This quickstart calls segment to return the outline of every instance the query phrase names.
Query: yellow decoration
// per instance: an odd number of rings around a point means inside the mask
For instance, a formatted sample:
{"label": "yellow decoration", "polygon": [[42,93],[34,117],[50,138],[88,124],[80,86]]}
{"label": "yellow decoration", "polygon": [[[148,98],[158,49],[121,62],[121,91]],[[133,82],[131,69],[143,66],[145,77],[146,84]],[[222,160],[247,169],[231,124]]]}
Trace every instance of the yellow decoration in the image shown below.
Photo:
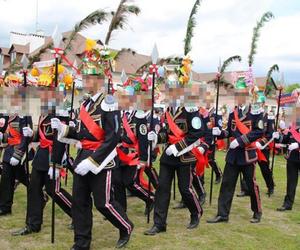
{"label": "yellow decoration", "polygon": [[50,75],[46,74],[41,74],[38,79],[38,85],[43,86],[50,86],[52,82],[52,79]]}
{"label": "yellow decoration", "polygon": [[33,68],[31,71],[31,75],[34,77],[38,77],[39,75],[39,70],[37,68]]}
{"label": "yellow decoration", "polygon": [[86,51],[91,51],[96,45],[97,44],[95,40],[91,39],[86,39]]}
{"label": "yellow decoration", "polygon": [[[63,67],[60,63],[58,66],[58,74],[62,74],[63,73],[65,69],[64,66]],[[55,65],[53,68],[53,74],[55,74]]]}
{"label": "yellow decoration", "polygon": [[184,85],[189,83],[190,79],[191,70],[192,70],[191,64],[192,62],[190,58],[188,57],[184,57],[186,58],[183,58],[179,71],[180,73],[179,82]]}
{"label": "yellow decoration", "polygon": [[71,88],[72,87],[73,79],[72,75],[68,74],[64,76],[63,81],[65,83],[65,87],[67,90]]}

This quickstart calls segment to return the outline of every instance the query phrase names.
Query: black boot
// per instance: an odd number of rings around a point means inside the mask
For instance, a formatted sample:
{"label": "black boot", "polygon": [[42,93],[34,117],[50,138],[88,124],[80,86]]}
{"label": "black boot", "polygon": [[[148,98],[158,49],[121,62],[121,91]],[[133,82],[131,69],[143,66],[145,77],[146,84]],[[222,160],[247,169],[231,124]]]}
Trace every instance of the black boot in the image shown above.
{"label": "black boot", "polygon": [[[151,201],[149,208],[151,214],[152,209],[153,211],[154,205],[154,201]],[[148,207],[146,202],[145,212],[144,210],[144,215],[147,216],[148,212]]]}
{"label": "black boot", "polygon": [[235,196],[239,197],[244,197],[249,196],[245,191],[241,191],[240,193]]}
{"label": "black boot", "polygon": [[116,248],[122,248],[126,246],[130,239],[131,234],[133,230],[134,226],[132,222],[129,222],[132,228],[131,232],[129,234],[126,230],[126,232],[122,231],[120,231],[120,237],[116,245]]}
{"label": "black boot", "polygon": [[11,210],[4,210],[0,209],[0,216],[10,215],[11,214]]}
{"label": "black boot", "polygon": [[215,184],[219,184],[221,182],[222,178],[222,176],[220,175],[216,177]]}
{"label": "black boot", "polygon": [[28,235],[30,234],[39,232],[39,230],[37,231],[32,230],[30,227],[26,226],[25,227],[17,231],[12,233],[12,236],[21,236]]}
{"label": "black boot", "polygon": [[152,236],[162,232],[166,232],[166,228],[164,227],[157,227],[156,225],[152,225],[154,226],[150,229],[144,232],[144,235],[148,235]]}
{"label": "black boot", "polygon": [[268,189],[267,195],[270,197],[270,196],[274,194],[274,188],[269,188],[271,189]]}
{"label": "black boot", "polygon": [[211,219],[207,220],[207,223],[215,223],[228,222],[229,218],[228,220],[228,217],[219,216],[219,215]]}
{"label": "black boot", "polygon": [[193,229],[197,228],[200,222],[199,216],[197,215],[195,216],[191,216],[191,220],[188,226],[187,225],[187,229]]}
{"label": "black boot", "polygon": [[277,211],[284,212],[282,211],[292,210],[292,207],[285,205],[280,206],[282,207],[277,208]]}
{"label": "black boot", "polygon": [[252,219],[249,221],[252,223],[259,223],[261,221],[262,213],[258,212],[255,212],[253,215]]}

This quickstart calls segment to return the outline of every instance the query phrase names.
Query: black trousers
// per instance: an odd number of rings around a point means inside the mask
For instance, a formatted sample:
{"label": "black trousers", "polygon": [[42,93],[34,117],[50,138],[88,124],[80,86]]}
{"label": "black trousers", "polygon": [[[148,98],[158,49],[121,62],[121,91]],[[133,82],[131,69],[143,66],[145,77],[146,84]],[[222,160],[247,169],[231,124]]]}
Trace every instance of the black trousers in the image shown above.
{"label": "black trousers", "polygon": [[218,177],[222,176],[222,171],[218,166],[215,160],[216,159],[209,159],[209,162],[208,162],[214,172],[216,176],[216,178],[220,178]]}
{"label": "black trousers", "polygon": [[300,167],[300,162],[296,162],[287,160],[287,164],[286,171],[287,178],[286,195],[284,199],[284,206],[292,208],[294,202],[295,196],[298,180],[299,173]]}
{"label": "black trousers", "polygon": [[202,208],[192,187],[193,177],[192,170],[193,172],[192,166],[179,166],[170,165],[160,162],[159,185],[155,195],[154,218],[154,224],[158,227],[166,227],[167,223],[166,223],[171,194],[172,181],[176,172],[177,174],[179,190],[181,194],[182,198],[184,202],[188,208],[192,217],[197,216],[201,216],[203,212]]}
{"label": "black trousers", "polygon": [[[263,161],[258,161],[258,164],[260,168],[261,172],[268,190],[273,190],[274,188],[274,183],[272,171],[271,172],[269,158],[270,154],[270,150],[265,150],[263,151],[262,151],[267,160],[267,162]],[[243,177],[243,179],[241,181],[241,191],[246,192],[244,193],[249,194],[249,189],[247,186],[246,182]]]}
{"label": "black trousers", "polygon": [[130,233],[132,230],[132,226],[125,212],[119,203],[114,200],[112,189],[112,170],[107,170],[103,169],[99,174],[95,175],[90,172],[87,175],[83,176],[74,173],[73,192],[73,202],[72,211],[74,227],[74,239],[75,243],[74,247],[79,249],[84,248],[89,249],[90,247],[92,232],[93,217],[92,212],[92,199],[91,195],[92,193],[94,203],[97,210],[107,218],[114,226],[120,230],[120,233]]}
{"label": "black trousers", "polygon": [[[44,202],[43,187],[45,186],[46,191],[49,196],[53,198],[56,204],[58,204],[61,209],[70,217],[72,217],[71,209],[72,205],[72,196],[65,190],[60,186],[60,177],[54,182],[50,179],[47,171],[43,171],[37,170],[33,167],[31,175],[31,180],[28,191],[27,202],[27,211],[26,222],[27,226],[31,228],[34,231],[40,231],[43,220],[43,213],[45,201]],[[53,195],[54,183],[55,185],[55,192],[53,197]]]}
{"label": "black trousers", "polygon": [[197,171],[193,170],[193,181],[192,183],[195,190],[197,194],[199,199],[205,194],[204,183],[204,175],[200,176],[198,176],[197,177],[196,172]]}
{"label": "black trousers", "polygon": [[152,168],[146,167],[144,170],[145,173],[150,180],[150,182],[156,190],[158,187],[159,183],[158,178],[159,180],[158,174],[155,168],[153,166]]}
{"label": "black trousers", "polygon": [[[192,172],[193,178],[192,185],[197,194],[199,201],[200,199],[206,193],[204,187],[204,175],[200,176],[198,176],[197,177],[196,172],[194,168]],[[181,198],[181,203],[185,203],[183,201],[183,198]]]}
{"label": "black trousers", "polygon": [[[113,186],[115,198],[118,203],[123,207],[124,211],[127,211],[127,205],[126,188],[135,196],[139,198],[145,202],[145,204],[148,200],[148,190],[142,187],[139,181],[139,173],[136,166],[125,166],[123,165],[118,168],[114,170],[113,171]],[[150,193],[150,198],[153,202],[154,200],[154,195],[151,191]]]}
{"label": "black trousers", "polygon": [[4,211],[11,211],[12,206],[13,202],[14,193],[15,181],[18,180],[27,187],[29,184],[29,179],[28,174],[26,174],[25,166],[23,165],[12,166],[9,163],[3,162],[3,167],[1,179],[0,184],[0,209]]}
{"label": "black trousers", "polygon": [[254,212],[261,212],[261,203],[259,191],[259,188],[256,182],[255,175],[255,164],[242,166],[230,164],[231,163],[226,163],[224,170],[223,177],[220,190],[218,202],[218,215],[226,217],[229,216],[235,189],[239,174],[241,172],[243,173],[245,180],[249,189],[249,193],[251,202],[251,210]]}
{"label": "black trousers", "polygon": [[215,159],[215,150],[214,148],[210,154],[209,152],[208,158],[208,162],[214,172],[216,176],[216,178],[220,178],[218,177],[222,176],[222,171],[218,166]]}
{"label": "black trousers", "polygon": [[262,174],[266,185],[269,191],[274,189],[274,182],[272,172],[269,165],[269,161],[267,162],[262,161],[258,161],[258,164],[260,168]]}

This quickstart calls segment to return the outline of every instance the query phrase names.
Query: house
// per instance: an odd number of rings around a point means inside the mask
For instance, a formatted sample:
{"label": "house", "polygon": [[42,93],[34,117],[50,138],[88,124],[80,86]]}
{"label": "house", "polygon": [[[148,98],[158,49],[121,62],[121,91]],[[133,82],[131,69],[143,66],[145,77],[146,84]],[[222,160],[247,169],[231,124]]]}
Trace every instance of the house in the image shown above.
{"label": "house", "polygon": [[5,69],[9,67],[10,63],[10,59],[9,48],[1,47],[0,48],[0,64],[4,65],[3,66],[3,69]]}

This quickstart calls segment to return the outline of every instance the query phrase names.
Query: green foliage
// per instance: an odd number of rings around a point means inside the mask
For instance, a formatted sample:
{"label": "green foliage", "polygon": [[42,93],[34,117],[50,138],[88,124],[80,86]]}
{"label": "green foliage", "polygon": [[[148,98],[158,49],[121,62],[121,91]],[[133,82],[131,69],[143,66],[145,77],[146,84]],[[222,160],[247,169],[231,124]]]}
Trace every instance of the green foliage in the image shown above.
{"label": "green foliage", "polygon": [[121,0],[118,7],[116,12],[111,12],[112,16],[113,16],[105,39],[105,44],[108,45],[111,38],[112,33],[114,30],[123,29],[126,27],[128,19],[128,17],[130,14],[139,15],[140,11],[141,11],[139,7],[135,5],[128,5],[129,0]]}
{"label": "green foliage", "polygon": [[78,33],[84,30],[93,25],[97,24],[101,24],[105,21],[107,20],[108,14],[108,13],[103,10],[99,9],[91,13],[86,17],[78,23],[75,26],[71,34],[67,39],[66,44],[64,51],[65,55],[68,51],[72,50],[72,43],[75,39],[77,34]]}
{"label": "green foliage", "polygon": [[53,47],[53,42],[50,42],[50,43],[39,50],[38,53],[37,53],[34,55],[29,57],[29,66],[27,67],[31,68],[34,62],[36,62],[40,60],[41,55],[45,53],[45,52]]}
{"label": "green foliage", "polygon": [[200,0],[196,0],[195,4],[194,5],[190,14],[187,26],[186,35],[184,41],[184,55],[186,55],[190,52],[192,48],[191,47],[191,41],[194,34],[193,35],[193,31],[196,25],[196,21],[195,17],[196,15],[201,2]]}
{"label": "green foliage", "polygon": [[270,21],[274,16],[272,12],[267,12],[265,13],[264,13],[260,20],[259,22],[258,20],[256,27],[254,27],[253,31],[253,35],[251,44],[251,48],[250,53],[248,57],[248,64],[250,68],[253,65],[254,59],[255,54],[256,56],[257,50],[257,46],[258,40],[260,36],[260,31],[262,27],[263,27],[265,23]]}
{"label": "green foliage", "polygon": [[285,87],[284,89],[284,93],[290,93],[294,90],[300,88],[300,83],[293,83],[295,84],[291,84]]}
{"label": "green foliage", "polygon": [[4,78],[5,79],[8,75],[16,72],[22,69],[22,67],[19,61],[15,59],[10,65],[6,71]]}
{"label": "green foliage", "polygon": [[265,92],[265,96],[269,96],[272,93],[274,93],[274,89],[277,89],[277,86],[272,84],[272,76],[273,72],[278,72],[279,70],[279,66],[276,64],[272,66],[269,70],[267,76]]}
{"label": "green foliage", "polygon": [[241,62],[242,58],[238,55],[236,55],[231,57],[230,57],[226,60],[224,62],[220,70],[220,74],[223,75],[223,74],[227,68],[228,68],[230,64],[236,61]]}

